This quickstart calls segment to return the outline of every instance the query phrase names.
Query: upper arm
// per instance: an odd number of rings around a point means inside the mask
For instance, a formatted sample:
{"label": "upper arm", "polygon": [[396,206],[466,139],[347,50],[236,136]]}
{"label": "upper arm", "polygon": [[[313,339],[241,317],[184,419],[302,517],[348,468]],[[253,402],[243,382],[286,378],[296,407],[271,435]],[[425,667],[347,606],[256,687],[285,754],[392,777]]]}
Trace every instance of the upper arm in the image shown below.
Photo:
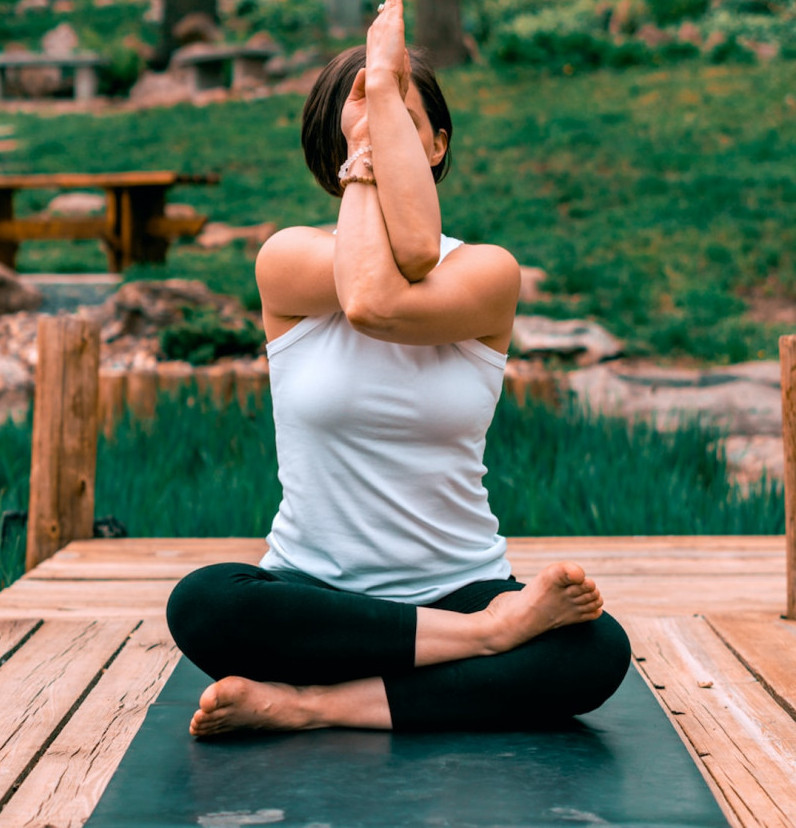
{"label": "upper arm", "polygon": [[513,256],[502,248],[491,245],[465,245],[452,252],[420,282],[404,282],[402,288],[351,319],[352,324],[363,333],[378,339],[406,344],[427,345],[443,344],[471,339],[481,339],[499,350],[505,351],[509,344],[520,284],[519,266]]}
{"label": "upper arm", "polygon": [[308,316],[320,316],[340,310],[333,276],[334,236],[326,231],[310,227],[292,227],[280,231],[269,238],[258,253],[255,269],[267,333],[269,319],[286,319]]}

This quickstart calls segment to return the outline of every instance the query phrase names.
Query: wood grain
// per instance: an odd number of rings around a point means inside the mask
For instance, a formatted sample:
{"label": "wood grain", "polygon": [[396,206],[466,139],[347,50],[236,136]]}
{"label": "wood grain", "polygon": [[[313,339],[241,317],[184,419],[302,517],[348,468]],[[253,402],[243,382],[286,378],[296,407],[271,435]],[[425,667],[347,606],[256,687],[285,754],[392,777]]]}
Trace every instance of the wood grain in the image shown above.
{"label": "wood grain", "polygon": [[11,653],[24,639],[28,635],[41,623],[39,619],[9,619],[7,620],[0,620],[0,665],[8,658]]}
{"label": "wood grain", "polygon": [[626,622],[638,663],[709,774],[740,825],[791,828],[796,824],[796,786],[793,782],[796,765],[796,724],[736,658],[701,617],[677,617],[673,618],[632,618]]}
{"label": "wood grain", "polygon": [[796,720],[796,622],[784,619],[772,614],[733,614],[710,614],[706,620],[731,650],[776,700]]}
{"label": "wood grain", "polygon": [[93,536],[96,457],[98,429],[97,405],[99,350],[99,324],[75,317],[40,317],[37,335],[38,360],[36,370],[30,482],[30,495],[26,558],[26,569],[31,569],[73,539]]}
{"label": "wood grain", "polygon": [[0,816],[0,823],[24,828],[37,828],[47,825],[57,828],[78,828],[87,820],[143,721],[148,707],[156,698],[180,657],[163,621],[147,620],[136,630],[77,711],[42,756]]}
{"label": "wood grain", "polygon": [[0,667],[3,704],[0,708],[0,804],[6,798],[14,785],[69,716],[73,708],[137,625],[137,621],[125,619],[120,621],[45,622],[13,656]]}
{"label": "wood grain", "polygon": [[784,475],[787,549],[787,577],[786,584],[787,606],[787,618],[796,619],[796,335],[780,336],[779,344],[782,397],[783,440],[784,446]]}

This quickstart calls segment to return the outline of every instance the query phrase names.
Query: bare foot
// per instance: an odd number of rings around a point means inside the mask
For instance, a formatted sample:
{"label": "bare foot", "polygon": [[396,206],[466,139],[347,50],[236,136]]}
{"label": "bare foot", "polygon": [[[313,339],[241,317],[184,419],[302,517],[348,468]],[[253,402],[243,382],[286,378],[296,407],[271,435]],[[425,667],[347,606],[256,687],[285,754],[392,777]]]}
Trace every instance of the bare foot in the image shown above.
{"label": "bare foot", "polygon": [[557,563],[549,565],[521,590],[502,593],[492,600],[485,611],[493,619],[494,631],[490,644],[495,652],[505,652],[553,628],[593,620],[599,617],[602,612],[603,600],[593,580],[585,577],[583,569],[575,563]]}
{"label": "bare foot", "polygon": [[207,737],[238,730],[264,729],[269,730],[294,730],[309,729],[324,726],[315,720],[310,702],[311,688],[300,688],[285,684],[258,682],[232,675],[211,685],[202,693],[200,707],[194,714],[190,724],[190,734],[199,737]]}

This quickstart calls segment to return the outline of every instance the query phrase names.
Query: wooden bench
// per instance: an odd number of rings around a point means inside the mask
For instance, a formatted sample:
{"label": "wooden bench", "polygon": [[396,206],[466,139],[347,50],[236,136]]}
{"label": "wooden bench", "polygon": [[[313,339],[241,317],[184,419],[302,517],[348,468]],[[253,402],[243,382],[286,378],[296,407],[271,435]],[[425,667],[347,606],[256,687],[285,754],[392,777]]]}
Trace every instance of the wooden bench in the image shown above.
{"label": "wooden bench", "polygon": [[22,53],[0,53],[0,100],[7,96],[8,74],[26,69],[55,67],[62,72],[66,71],[73,73],[73,95],[76,100],[89,100],[96,96],[98,86],[97,69],[101,66],[107,65],[109,61],[92,52],[75,53],[62,55]]}
{"label": "wooden bench", "polygon": [[266,80],[265,62],[279,52],[276,48],[267,46],[262,47],[229,45],[225,46],[203,47],[201,51],[186,51],[176,54],[172,60],[172,65],[176,68],[186,70],[192,88],[196,91],[228,86],[227,65],[232,65],[231,86],[234,90],[243,87],[251,82],[261,83]]}
{"label": "wooden bench", "polygon": [[[172,239],[198,234],[206,222],[207,216],[174,217],[166,215],[166,193],[172,186],[180,184],[216,184],[220,180],[217,175],[187,175],[171,171],[144,171],[95,174],[77,174],[67,173],[0,176],[0,263],[13,268],[20,243],[31,240],[66,239],[98,239],[105,243],[110,272],[119,272],[134,262],[163,262]],[[14,195],[20,189],[104,189],[106,199],[105,213],[99,216],[61,217],[42,215],[16,217],[14,211]]]}

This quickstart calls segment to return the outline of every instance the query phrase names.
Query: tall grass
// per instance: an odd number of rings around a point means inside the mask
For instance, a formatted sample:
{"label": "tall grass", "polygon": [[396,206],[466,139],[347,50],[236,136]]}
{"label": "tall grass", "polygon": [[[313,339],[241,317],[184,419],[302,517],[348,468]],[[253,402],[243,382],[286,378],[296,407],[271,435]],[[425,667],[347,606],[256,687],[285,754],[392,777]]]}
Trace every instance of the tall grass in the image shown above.
{"label": "tall grass", "polygon": [[[784,532],[783,492],[779,483],[763,480],[745,492],[730,480],[717,433],[686,421],[677,430],[662,434],[644,422],[629,426],[624,420],[591,413],[573,405],[558,413],[531,403],[523,407],[506,396],[501,401],[488,439],[486,484],[503,533],[513,535],[735,534],[775,534]],[[236,402],[220,410],[186,392],[181,399],[161,398],[155,420],[142,421],[126,416],[111,439],[99,438],[96,494],[96,515],[114,515],[133,536],[265,536],[280,499],[270,398],[267,394],[256,409],[251,403],[244,411]],[[0,429],[0,500],[3,509],[24,509],[27,503],[31,425],[8,423]],[[18,539],[2,548],[0,571],[6,584],[20,573],[23,544]]]}

